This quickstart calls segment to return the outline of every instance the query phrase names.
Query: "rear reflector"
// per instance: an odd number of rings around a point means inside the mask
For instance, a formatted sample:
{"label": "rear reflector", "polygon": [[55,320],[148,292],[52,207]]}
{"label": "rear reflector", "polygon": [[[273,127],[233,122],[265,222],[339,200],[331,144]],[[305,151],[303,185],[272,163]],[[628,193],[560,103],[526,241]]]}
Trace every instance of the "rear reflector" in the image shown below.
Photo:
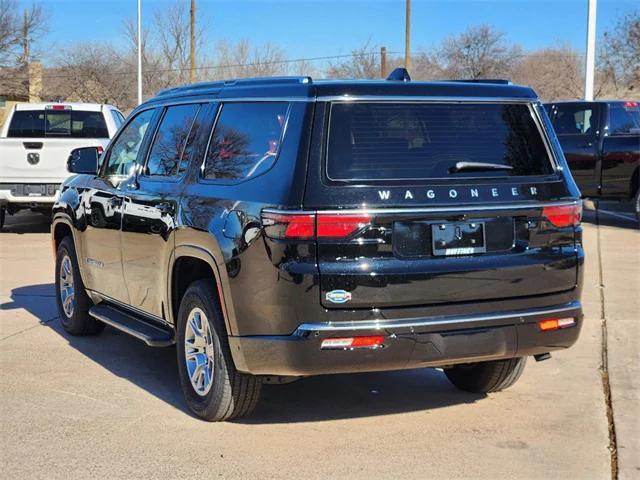
{"label": "rear reflector", "polygon": [[552,206],[544,207],[542,213],[543,217],[556,227],[562,227],[577,226],[580,224],[582,216],[582,203],[574,205]]}
{"label": "rear reflector", "polygon": [[379,348],[383,346],[384,342],[384,336],[358,336],[360,337],[332,338],[324,339],[321,344],[321,349],[343,349],[366,348]]}
{"label": "rear reflector", "polygon": [[575,325],[575,318],[562,318],[560,319],[550,319],[542,320],[538,322],[539,328],[543,331],[550,331],[565,328],[571,327]]}

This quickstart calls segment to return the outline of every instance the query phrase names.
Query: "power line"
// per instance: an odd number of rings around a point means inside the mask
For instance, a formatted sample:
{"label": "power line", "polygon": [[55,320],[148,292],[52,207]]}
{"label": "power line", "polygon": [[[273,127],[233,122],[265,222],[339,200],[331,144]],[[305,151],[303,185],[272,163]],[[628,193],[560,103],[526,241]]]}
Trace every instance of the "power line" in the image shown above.
{"label": "power line", "polygon": [[[220,65],[215,65],[196,67],[197,71],[210,70],[216,70],[232,68],[239,68],[257,66],[261,66],[307,62],[324,61],[345,58],[352,58],[372,55],[380,57],[381,51],[371,51],[369,52],[362,52],[340,55],[287,59],[267,61],[256,61],[247,63],[243,63]],[[190,67],[181,67],[177,68],[173,68],[149,70],[143,70],[144,75],[151,74],[190,71]],[[70,72],[68,73],[45,74],[47,79],[58,78],[68,78],[78,76],[78,74]],[[136,71],[119,71],[117,72],[101,72],[100,76],[136,74]],[[26,77],[26,71],[13,77],[3,77],[8,78],[18,79]],[[387,52],[387,54],[401,54],[404,52],[396,51]],[[71,65],[66,67],[51,67],[54,68],[75,68]]]}

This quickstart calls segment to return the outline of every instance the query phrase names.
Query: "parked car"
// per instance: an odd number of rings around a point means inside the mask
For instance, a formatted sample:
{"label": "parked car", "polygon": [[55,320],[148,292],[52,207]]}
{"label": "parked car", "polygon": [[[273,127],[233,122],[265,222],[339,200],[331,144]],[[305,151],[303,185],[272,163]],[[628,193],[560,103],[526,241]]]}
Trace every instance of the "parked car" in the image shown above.
{"label": "parked car", "polygon": [[527,356],[546,359],[551,351],[569,347],[577,340],[582,323],[580,296],[584,255],[581,243],[581,201],[544,108],[530,88],[501,83],[411,82],[402,70],[387,81],[314,81],[308,77],[252,79],[200,84],[165,90],[136,109],[108,147],[98,168],[95,148],[74,150],[69,168],[80,175],[67,179],[54,209],[52,240],[57,253],[55,282],[61,323],[70,335],[97,335],[107,323],[156,347],[176,344],[180,381],[189,407],[204,420],[224,420],[248,414],[257,403],[263,382],[281,383],[313,375],[441,366],[455,386],[471,392],[494,392],[512,385],[522,373]]}
{"label": "parked car", "polygon": [[4,223],[5,216],[27,208],[49,213],[55,199],[59,193],[61,182],[69,176],[66,165],[69,154],[73,149],[85,146],[97,146],[104,148],[124,120],[122,113],[115,107],[111,105],[76,103],[21,103],[14,106],[0,132],[0,216],[0,229]]}
{"label": "parked car", "polygon": [[640,162],[640,104],[636,101],[571,101],[545,104],[574,178],[584,197],[609,198],[624,200],[633,199],[636,215],[640,217],[640,186],[639,182]]}

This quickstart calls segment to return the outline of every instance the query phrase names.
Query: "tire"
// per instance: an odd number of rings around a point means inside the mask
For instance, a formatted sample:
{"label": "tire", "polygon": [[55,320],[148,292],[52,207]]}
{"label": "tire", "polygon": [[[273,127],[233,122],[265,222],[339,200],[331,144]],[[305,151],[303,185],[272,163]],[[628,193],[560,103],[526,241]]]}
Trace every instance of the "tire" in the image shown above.
{"label": "tire", "polygon": [[[191,284],[183,296],[178,313],[176,338],[178,369],[182,388],[189,408],[199,417],[208,421],[224,421],[248,415],[255,407],[260,396],[261,384],[256,377],[238,372],[235,368],[229,347],[226,330],[217,297],[217,293],[209,280],[200,280]],[[195,334],[196,330],[203,335]]]}
{"label": "tire", "polygon": [[[93,304],[87,294],[81,279],[74,247],[72,239],[67,236],[61,241],[57,251],[56,260],[56,275],[55,279],[56,291],[56,301],[60,320],[63,327],[69,334],[76,336],[96,335],[103,331],[105,324],[91,317],[88,312]],[[67,299],[71,291],[71,301]]]}
{"label": "tire", "polygon": [[6,207],[0,207],[0,230],[2,230],[3,229],[6,217]]}
{"label": "tire", "polygon": [[524,369],[526,362],[526,357],[501,360],[491,361],[465,365],[459,365],[449,368],[444,371],[448,379],[458,388],[465,391],[476,393],[487,393],[501,391],[513,385],[520,377]]}
{"label": "tire", "polygon": [[640,223],[640,189],[639,187],[633,199],[633,202],[636,218]]}

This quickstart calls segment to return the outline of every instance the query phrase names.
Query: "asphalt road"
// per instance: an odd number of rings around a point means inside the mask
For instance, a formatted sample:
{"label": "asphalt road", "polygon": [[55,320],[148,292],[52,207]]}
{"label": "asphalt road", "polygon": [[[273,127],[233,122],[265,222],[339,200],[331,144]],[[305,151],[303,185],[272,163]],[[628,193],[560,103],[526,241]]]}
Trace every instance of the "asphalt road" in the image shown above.
{"label": "asphalt road", "polygon": [[[458,392],[437,369],[310,378],[284,386],[265,386],[263,399],[253,417],[232,423],[211,424],[196,419],[187,411],[178,383],[174,349],[153,349],[108,327],[99,338],[73,338],[64,333],[56,317],[51,246],[45,217],[25,213],[9,219],[0,237],[0,411],[1,415],[0,454],[2,478],[367,478],[436,478],[611,479],[612,458],[621,479],[640,478],[639,420],[640,416],[640,299],[640,235],[632,215],[614,203],[603,207],[597,226],[594,212],[586,212],[584,229],[587,258],[584,294],[586,321],[578,345],[542,363],[530,361],[521,380],[510,390],[485,396]],[[609,373],[609,384],[600,375],[603,362]],[[603,322],[607,336],[603,352]],[[611,384],[611,402],[605,393]]]}

